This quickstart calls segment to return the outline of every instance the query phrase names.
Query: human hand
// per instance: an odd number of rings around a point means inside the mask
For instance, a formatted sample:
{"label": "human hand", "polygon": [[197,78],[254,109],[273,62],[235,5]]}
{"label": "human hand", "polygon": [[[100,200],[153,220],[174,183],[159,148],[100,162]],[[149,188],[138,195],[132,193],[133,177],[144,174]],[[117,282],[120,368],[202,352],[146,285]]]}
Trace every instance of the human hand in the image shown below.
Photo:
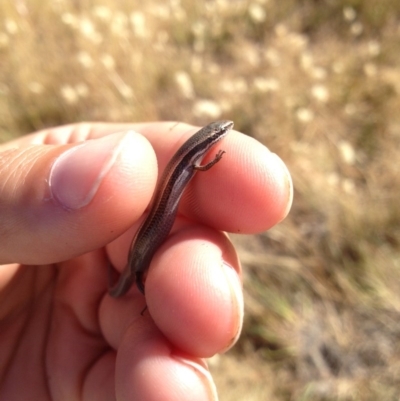
{"label": "human hand", "polygon": [[[268,229],[283,219],[289,210],[292,197],[291,179],[283,163],[258,142],[234,131],[209,152],[204,161],[210,160],[219,148],[226,151],[222,161],[206,173],[196,175],[187,188],[180,204],[178,218],[170,235],[153,258],[146,280],[146,300],[134,286],[126,296],[114,300],[107,293],[107,268],[109,261],[120,270],[124,269],[130,242],[142,219],[156,185],[158,171],[162,171],[174,152],[196,129],[185,124],[151,123],[145,124],[77,124],[39,132],[0,146],[0,264],[0,373],[1,377],[0,398],[8,401],[24,399],[37,400],[164,400],[215,400],[215,390],[203,358],[225,350],[234,344],[240,332],[243,316],[239,261],[229,239],[221,231],[252,233]],[[150,313],[140,314],[146,303]]]}

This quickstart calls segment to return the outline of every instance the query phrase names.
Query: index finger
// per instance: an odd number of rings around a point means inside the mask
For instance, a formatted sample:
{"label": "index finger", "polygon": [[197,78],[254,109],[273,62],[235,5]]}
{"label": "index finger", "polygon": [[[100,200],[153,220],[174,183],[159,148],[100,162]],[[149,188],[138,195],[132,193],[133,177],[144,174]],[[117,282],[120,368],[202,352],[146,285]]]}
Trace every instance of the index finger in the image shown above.
{"label": "index finger", "polygon": [[[208,153],[202,163],[205,164],[212,159],[219,150],[225,150],[222,160],[207,172],[196,174],[184,193],[180,206],[180,214],[220,230],[239,233],[253,233],[263,231],[270,228],[285,218],[291,206],[293,195],[292,181],[287,168],[281,159],[262,144],[254,139],[239,132],[232,130],[228,135],[215,145]],[[156,153],[159,166],[159,176],[174,153],[198,128],[182,123],[165,123],[157,123],[136,125],[135,130],[143,134],[151,143]]]}

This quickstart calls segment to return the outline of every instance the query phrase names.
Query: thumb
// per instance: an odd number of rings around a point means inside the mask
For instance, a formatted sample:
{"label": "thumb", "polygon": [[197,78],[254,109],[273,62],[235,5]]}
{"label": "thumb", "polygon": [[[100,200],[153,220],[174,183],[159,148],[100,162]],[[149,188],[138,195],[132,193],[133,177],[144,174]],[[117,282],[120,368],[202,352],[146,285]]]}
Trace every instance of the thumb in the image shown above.
{"label": "thumb", "polygon": [[139,134],[131,131],[108,135],[102,138],[71,145],[33,145],[0,151],[0,263],[44,264],[57,262],[99,248],[114,239],[125,231],[140,217],[150,200],[156,182],[157,172],[157,163],[153,149],[147,140]]}

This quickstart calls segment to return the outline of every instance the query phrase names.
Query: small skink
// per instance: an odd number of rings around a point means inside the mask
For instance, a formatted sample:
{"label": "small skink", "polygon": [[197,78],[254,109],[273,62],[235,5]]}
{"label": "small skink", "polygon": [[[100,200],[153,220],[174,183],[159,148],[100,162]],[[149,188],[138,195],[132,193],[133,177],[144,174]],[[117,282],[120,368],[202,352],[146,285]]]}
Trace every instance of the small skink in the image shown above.
{"label": "small skink", "polygon": [[109,294],[113,297],[119,297],[125,294],[135,281],[140,291],[144,294],[143,276],[149,267],[153,255],[169,234],[175,219],[180,199],[186,186],[197,171],[206,171],[216,164],[222,157],[224,151],[220,150],[212,161],[204,165],[199,165],[206,153],[232,129],[233,121],[218,121],[205,126],[186,141],[173,156],[165,169],[153,198],[152,205],[148,216],[144,221],[133,238],[128,257],[128,263],[115,285],[109,289]]}

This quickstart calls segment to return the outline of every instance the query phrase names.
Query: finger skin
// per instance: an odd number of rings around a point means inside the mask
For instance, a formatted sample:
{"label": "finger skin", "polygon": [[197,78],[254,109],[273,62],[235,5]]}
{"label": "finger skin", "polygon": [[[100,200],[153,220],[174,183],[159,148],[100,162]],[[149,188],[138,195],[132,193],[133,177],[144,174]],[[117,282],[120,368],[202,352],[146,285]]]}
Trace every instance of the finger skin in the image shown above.
{"label": "finger skin", "polygon": [[[134,285],[126,296],[116,299],[108,297],[104,300],[104,312],[100,323],[109,342],[117,349],[124,332],[130,324],[136,324],[145,305],[154,322],[169,342],[186,353],[204,358],[227,349],[237,340],[243,320],[243,302],[240,264],[234,248],[228,238],[223,234],[210,229],[189,223],[181,223],[176,226],[171,235],[157,252],[152,262],[145,282],[146,300]],[[113,312],[122,307],[118,318]],[[135,303],[135,310],[132,309],[131,303]]]}
{"label": "finger skin", "polygon": [[126,400],[133,400],[138,399],[146,401],[156,401],[160,400],[167,401],[182,400],[195,401],[212,400],[217,399],[214,385],[203,361],[192,357],[188,358],[183,354],[172,347],[157,330],[148,319],[144,318],[143,320],[128,330],[121,344],[116,363],[116,391],[117,399]]}
{"label": "finger skin", "polygon": [[[0,248],[0,263],[16,262],[30,264],[51,263],[66,259],[100,247],[125,231],[140,217],[150,201],[155,185],[157,172],[155,155],[148,141],[140,134],[128,133],[117,136],[116,140],[124,143],[115,160],[103,178],[90,204],[77,210],[68,210],[53,197],[50,185],[50,172],[56,160],[76,145],[38,145],[8,150],[0,154],[0,240],[2,244]],[[92,175],[97,173],[91,171],[92,166],[86,166],[86,170],[82,169],[82,174]],[[72,183],[65,190],[73,190]]]}
{"label": "finger skin", "polygon": [[[214,158],[220,149],[225,151],[222,160],[207,172],[197,173],[187,188],[180,204],[180,213],[189,218],[194,219],[217,229],[231,232],[247,234],[256,233],[267,230],[285,218],[291,207],[293,195],[293,186],[289,171],[281,159],[256,140],[233,130],[210,151],[203,161],[203,165]],[[150,141],[157,155],[159,166],[159,171],[162,171],[178,147],[199,129],[180,123],[158,123],[156,124],[142,124],[134,127]]]}
{"label": "finger skin", "polygon": [[180,228],[163,246],[155,257],[146,280],[146,299],[150,314],[159,328],[168,339],[186,353],[200,357],[209,357],[230,347],[236,341],[241,329],[243,318],[243,302],[240,265],[237,255],[229,239],[224,235],[204,227],[189,226]]}

